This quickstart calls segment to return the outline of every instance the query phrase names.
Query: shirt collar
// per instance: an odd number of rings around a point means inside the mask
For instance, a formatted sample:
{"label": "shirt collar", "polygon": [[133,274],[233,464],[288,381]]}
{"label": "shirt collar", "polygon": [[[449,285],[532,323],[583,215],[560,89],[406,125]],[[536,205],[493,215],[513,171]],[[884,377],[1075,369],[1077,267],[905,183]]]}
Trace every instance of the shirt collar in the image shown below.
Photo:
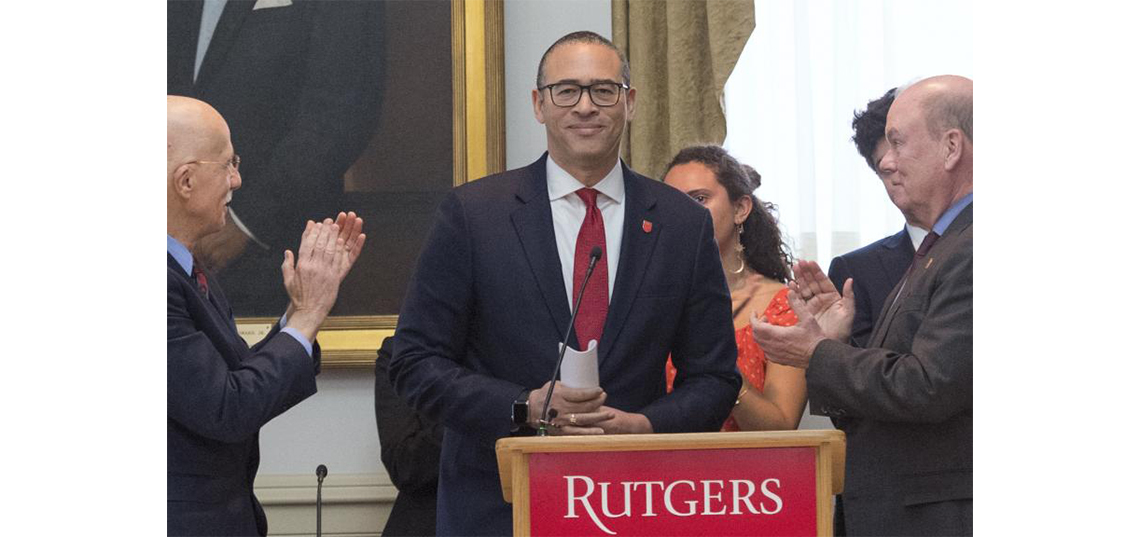
{"label": "shirt collar", "polygon": [[936,232],[940,236],[944,234],[946,230],[954,220],[962,211],[967,206],[972,202],[972,192],[971,192],[951,205],[949,209],[939,218],[933,227],[932,231]]}
{"label": "shirt collar", "polygon": [[[584,186],[568,172],[563,169],[548,156],[546,160],[547,183],[549,199],[551,201],[562,198],[575,192]],[[607,175],[600,181],[592,187],[620,205],[624,201],[625,188],[620,159]]]}
{"label": "shirt collar", "polygon": [[192,274],[193,257],[188,248],[177,240],[172,237],[168,233],[168,252],[181,266],[188,276]]}
{"label": "shirt collar", "polygon": [[905,227],[908,237],[914,249],[917,250],[928,232],[924,229],[918,226],[907,223],[906,222]]}

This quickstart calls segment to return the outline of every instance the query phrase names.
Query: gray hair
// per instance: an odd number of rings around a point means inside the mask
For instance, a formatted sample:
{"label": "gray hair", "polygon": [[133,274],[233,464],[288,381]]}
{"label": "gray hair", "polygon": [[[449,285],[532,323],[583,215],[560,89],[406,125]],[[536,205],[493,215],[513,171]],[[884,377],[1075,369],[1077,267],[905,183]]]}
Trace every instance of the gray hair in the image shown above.
{"label": "gray hair", "polygon": [[928,131],[932,137],[936,138],[946,131],[952,129],[959,129],[964,133],[967,139],[972,143],[972,94],[940,93],[927,98],[923,103]]}

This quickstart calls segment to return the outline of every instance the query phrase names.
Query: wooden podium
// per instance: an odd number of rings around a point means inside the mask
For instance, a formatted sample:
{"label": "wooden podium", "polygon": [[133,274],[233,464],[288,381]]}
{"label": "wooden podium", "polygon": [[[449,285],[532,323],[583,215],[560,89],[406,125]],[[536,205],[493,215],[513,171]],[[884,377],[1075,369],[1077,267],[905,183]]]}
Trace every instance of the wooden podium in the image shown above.
{"label": "wooden podium", "polygon": [[515,536],[548,535],[795,535],[832,536],[832,495],[842,492],[845,457],[845,435],[835,430],[798,431],[505,438],[497,442],[496,449],[504,499],[513,505],[513,527]]}

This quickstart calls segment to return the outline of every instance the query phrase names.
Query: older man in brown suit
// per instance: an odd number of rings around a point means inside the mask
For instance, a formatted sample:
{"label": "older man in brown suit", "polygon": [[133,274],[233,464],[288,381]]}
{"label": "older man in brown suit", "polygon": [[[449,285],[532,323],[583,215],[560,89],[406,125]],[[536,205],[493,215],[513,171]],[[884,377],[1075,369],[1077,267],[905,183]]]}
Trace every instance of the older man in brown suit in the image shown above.
{"label": "older man in brown suit", "polygon": [[959,535],[972,533],[972,81],[961,76],[940,76],[923,80],[901,92],[887,115],[886,136],[890,146],[880,165],[924,228],[933,230],[921,244],[906,275],[889,295],[865,350],[847,345],[855,309],[851,279],[846,280],[842,297],[815,262],[797,263],[789,297],[800,320],[794,327],[776,327],[759,318],[753,321],[755,335],[771,362],[805,368],[812,413],[835,417],[848,436],[845,501],[845,524],[849,535]]}

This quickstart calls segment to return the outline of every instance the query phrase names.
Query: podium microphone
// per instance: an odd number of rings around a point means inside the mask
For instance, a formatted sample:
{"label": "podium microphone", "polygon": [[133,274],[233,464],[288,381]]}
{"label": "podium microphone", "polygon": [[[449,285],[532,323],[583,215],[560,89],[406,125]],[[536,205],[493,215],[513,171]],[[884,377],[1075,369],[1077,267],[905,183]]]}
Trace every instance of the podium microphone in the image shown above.
{"label": "podium microphone", "polygon": [[322,533],[321,528],[322,499],[321,494],[323,480],[327,475],[327,468],[324,464],[320,464],[316,469],[316,475],[318,479],[317,488],[317,495],[316,528],[316,536],[320,537]]}
{"label": "podium microphone", "polygon": [[568,346],[568,339],[575,322],[584,293],[585,289],[597,263],[602,254],[601,246],[594,246],[590,251],[588,264],[581,288],[575,301],[569,324],[562,342],[562,346],[543,405],[537,436],[547,436],[546,429],[553,417],[548,416],[549,408],[555,384],[559,375],[561,365]]}

